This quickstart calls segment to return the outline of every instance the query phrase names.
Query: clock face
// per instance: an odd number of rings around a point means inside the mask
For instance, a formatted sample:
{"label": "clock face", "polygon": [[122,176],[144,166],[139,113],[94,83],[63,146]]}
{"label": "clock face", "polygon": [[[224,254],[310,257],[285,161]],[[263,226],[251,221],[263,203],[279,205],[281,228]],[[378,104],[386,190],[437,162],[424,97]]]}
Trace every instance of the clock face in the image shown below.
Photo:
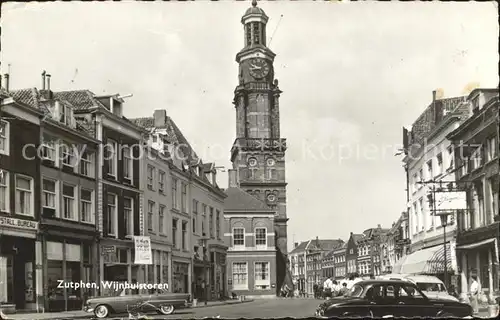
{"label": "clock face", "polygon": [[249,61],[250,62],[249,67],[249,71],[251,76],[257,79],[264,78],[269,73],[270,67],[266,60],[265,60],[261,58],[254,58]]}
{"label": "clock face", "polygon": [[251,158],[248,160],[248,164],[252,167],[255,167],[257,164],[257,160],[255,158]]}
{"label": "clock face", "polygon": [[275,202],[276,200],[276,196],[274,194],[270,194],[267,196],[267,200],[270,202]]}
{"label": "clock face", "polygon": [[267,165],[270,166],[274,166],[275,164],[275,160],[271,158],[267,159]]}

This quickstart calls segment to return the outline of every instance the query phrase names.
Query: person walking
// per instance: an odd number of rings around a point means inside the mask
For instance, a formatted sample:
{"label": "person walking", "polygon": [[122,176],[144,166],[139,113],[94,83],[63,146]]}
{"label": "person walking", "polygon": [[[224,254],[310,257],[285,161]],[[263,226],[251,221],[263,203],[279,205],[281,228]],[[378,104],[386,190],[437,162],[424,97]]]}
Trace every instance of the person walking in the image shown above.
{"label": "person walking", "polygon": [[342,287],[339,292],[339,296],[343,296],[347,293],[349,289],[347,288],[347,284],[345,281],[343,284],[342,282]]}
{"label": "person walking", "polygon": [[330,277],[326,279],[323,285],[324,298],[327,299],[329,299],[332,295],[333,282],[332,281]]}
{"label": "person walking", "polygon": [[479,312],[478,298],[480,290],[480,287],[476,276],[472,276],[472,281],[469,292],[470,298],[470,303],[473,309],[474,315],[477,315]]}

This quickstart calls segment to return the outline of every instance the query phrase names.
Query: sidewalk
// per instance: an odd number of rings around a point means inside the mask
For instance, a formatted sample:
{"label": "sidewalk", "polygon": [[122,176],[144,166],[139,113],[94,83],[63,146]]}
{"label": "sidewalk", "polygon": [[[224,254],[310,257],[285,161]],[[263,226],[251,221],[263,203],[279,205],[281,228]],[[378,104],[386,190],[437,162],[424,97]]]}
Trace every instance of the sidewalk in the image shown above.
{"label": "sidewalk", "polygon": [[[11,314],[7,314],[7,319],[18,320],[35,320],[58,319],[82,319],[84,318],[89,319],[93,317],[93,315],[80,310],[77,311],[58,312],[46,313],[25,313]],[[235,304],[248,303],[254,300],[246,300],[242,301],[236,300],[227,300],[225,301],[208,301],[206,306],[204,302],[198,302],[197,306],[192,308],[199,308],[217,306]]]}

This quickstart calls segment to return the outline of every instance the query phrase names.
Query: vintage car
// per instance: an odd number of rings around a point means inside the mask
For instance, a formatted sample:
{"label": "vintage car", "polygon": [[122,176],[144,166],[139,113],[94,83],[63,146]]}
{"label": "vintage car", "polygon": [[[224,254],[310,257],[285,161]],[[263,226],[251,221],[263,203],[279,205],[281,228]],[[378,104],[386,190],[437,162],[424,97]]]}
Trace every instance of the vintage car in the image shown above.
{"label": "vintage car", "polygon": [[319,305],[316,311],[315,315],[320,318],[338,318],[367,317],[371,318],[406,317],[423,317],[427,318],[440,317],[453,317],[464,318],[473,316],[473,310],[471,306],[467,304],[455,301],[445,300],[438,300],[429,298],[412,282],[401,280],[380,280],[374,279],[361,281],[353,285],[349,292],[342,297],[333,298]]}
{"label": "vintage car", "polygon": [[459,299],[455,297],[450,294],[442,281],[438,278],[434,276],[424,275],[400,274],[389,274],[378,277],[379,279],[392,280],[407,280],[412,282],[416,284],[419,288],[429,298],[446,300],[459,301]]}
{"label": "vintage car", "polygon": [[112,314],[119,314],[128,313],[134,316],[138,314],[143,314],[153,312],[165,315],[171,315],[176,309],[187,308],[191,306],[191,298],[190,294],[184,293],[171,293],[164,290],[157,290],[152,294],[132,294],[129,289],[117,290],[114,295],[103,297],[96,297],[88,299],[84,305],[84,311],[94,314],[96,318],[105,318]]}

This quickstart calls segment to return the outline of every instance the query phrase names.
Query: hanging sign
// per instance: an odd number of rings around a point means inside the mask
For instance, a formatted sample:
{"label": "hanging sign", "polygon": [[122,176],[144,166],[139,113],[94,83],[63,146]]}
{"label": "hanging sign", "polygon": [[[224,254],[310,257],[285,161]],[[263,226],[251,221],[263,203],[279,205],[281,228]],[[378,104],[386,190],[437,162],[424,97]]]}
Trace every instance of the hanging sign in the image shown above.
{"label": "hanging sign", "polygon": [[134,263],[136,264],[140,264],[151,265],[152,263],[152,254],[150,237],[148,236],[136,236],[134,237],[135,249],[135,259]]}

